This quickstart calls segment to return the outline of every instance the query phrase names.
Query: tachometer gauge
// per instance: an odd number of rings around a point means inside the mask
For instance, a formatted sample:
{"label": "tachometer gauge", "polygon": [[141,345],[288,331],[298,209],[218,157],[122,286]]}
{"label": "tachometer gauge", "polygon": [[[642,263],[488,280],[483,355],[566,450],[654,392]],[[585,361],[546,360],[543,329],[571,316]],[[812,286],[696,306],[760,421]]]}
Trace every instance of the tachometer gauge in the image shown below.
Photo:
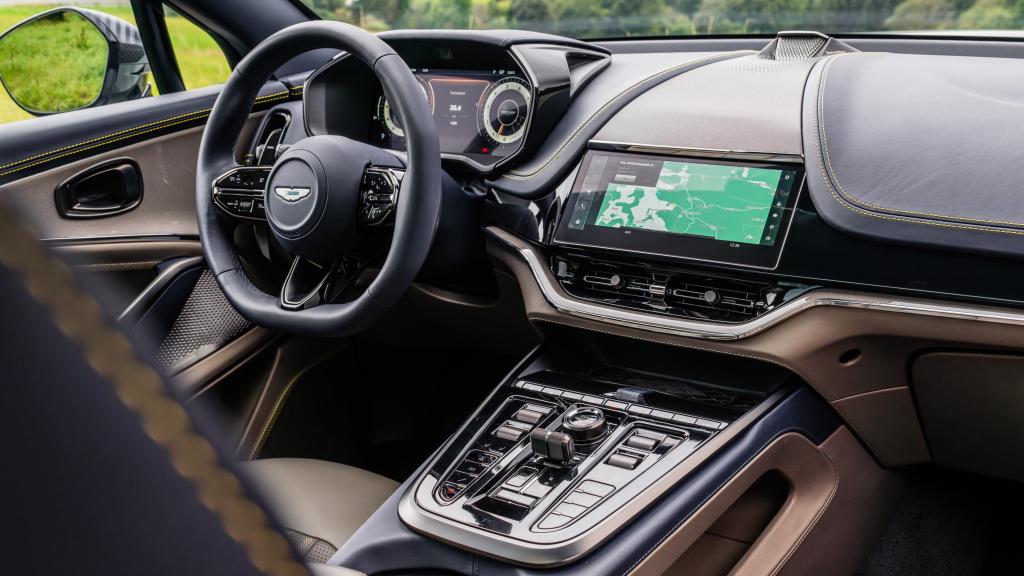
{"label": "tachometer gauge", "polygon": [[523,135],[529,111],[531,92],[526,81],[518,77],[506,77],[492,84],[484,96],[484,103],[480,112],[481,133],[495,145],[510,144],[519,140]]}
{"label": "tachometer gauge", "polygon": [[[383,124],[385,128],[393,137],[400,138],[404,138],[405,134],[398,119],[393,116],[388,100],[382,95],[379,99],[378,103],[377,116]],[[415,76],[424,94],[432,114],[434,107],[434,99],[432,90],[426,81],[418,76]]]}

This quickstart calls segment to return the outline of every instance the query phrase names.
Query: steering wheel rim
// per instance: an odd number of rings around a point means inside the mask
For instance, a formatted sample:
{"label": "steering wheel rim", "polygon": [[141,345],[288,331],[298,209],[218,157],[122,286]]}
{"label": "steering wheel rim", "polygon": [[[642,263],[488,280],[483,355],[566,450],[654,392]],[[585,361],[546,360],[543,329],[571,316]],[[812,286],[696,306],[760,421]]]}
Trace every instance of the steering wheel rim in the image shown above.
{"label": "steering wheel rim", "polygon": [[[307,22],[287,27],[262,42],[237,65],[213,107],[201,141],[196,174],[196,195],[199,235],[208,265],[228,299],[243,316],[255,324],[287,332],[316,335],[347,335],[360,331],[393,307],[410,285],[427,257],[441,210],[441,173],[439,143],[433,119],[419,86],[406,63],[385,42],[355,26],[337,22]],[[402,119],[406,133],[407,157],[399,191],[391,247],[383,266],[364,292],[355,299],[344,303],[325,303],[308,309],[288,310],[280,306],[280,299],[259,289],[246,276],[230,236],[236,222],[214,207],[213,182],[236,166],[234,148],[250,114],[260,89],[280,65],[307,51],[323,48],[339,49],[365,63],[381,82],[387,98]]]}

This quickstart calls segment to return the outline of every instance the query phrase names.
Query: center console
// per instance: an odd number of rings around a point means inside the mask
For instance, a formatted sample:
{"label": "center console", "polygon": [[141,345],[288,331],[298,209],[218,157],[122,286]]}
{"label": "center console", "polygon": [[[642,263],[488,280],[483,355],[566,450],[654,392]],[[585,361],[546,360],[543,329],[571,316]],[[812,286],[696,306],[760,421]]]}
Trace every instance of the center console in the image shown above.
{"label": "center console", "polygon": [[613,534],[733,436],[774,404],[785,385],[771,377],[750,388],[713,383],[718,378],[682,379],[612,366],[583,369],[535,362],[500,386],[430,465],[403,498],[399,508],[403,522],[419,532],[478,552],[524,565],[547,566],[567,563],[588,551]]}

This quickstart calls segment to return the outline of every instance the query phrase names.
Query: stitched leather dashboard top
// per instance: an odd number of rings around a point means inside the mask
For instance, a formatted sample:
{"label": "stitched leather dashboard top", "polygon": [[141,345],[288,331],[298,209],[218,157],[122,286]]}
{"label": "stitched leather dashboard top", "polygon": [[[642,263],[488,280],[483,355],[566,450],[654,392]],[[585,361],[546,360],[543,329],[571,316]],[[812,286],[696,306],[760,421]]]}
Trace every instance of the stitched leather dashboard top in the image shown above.
{"label": "stitched leather dashboard top", "polygon": [[803,134],[808,187],[817,210],[829,224],[845,232],[882,240],[952,249],[1024,256],[1024,183],[1020,176],[1024,144],[1024,62],[1008,59],[875,53],[856,53],[830,57],[815,67],[807,84],[804,102]]}

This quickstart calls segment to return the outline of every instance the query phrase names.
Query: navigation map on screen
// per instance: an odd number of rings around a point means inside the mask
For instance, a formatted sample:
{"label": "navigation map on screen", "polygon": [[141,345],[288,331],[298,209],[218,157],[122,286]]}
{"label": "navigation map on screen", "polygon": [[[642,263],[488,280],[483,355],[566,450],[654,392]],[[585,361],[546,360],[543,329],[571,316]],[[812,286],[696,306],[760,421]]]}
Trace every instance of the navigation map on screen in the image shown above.
{"label": "navigation map on screen", "polygon": [[[723,241],[756,244],[773,243],[780,209],[784,204],[784,199],[776,197],[783,171],[776,169],[669,161],[664,161],[653,186],[619,182],[609,182],[593,223],[598,226],[617,228],[621,227],[709,237]],[[627,173],[611,175],[613,180],[637,181],[636,175]]]}

